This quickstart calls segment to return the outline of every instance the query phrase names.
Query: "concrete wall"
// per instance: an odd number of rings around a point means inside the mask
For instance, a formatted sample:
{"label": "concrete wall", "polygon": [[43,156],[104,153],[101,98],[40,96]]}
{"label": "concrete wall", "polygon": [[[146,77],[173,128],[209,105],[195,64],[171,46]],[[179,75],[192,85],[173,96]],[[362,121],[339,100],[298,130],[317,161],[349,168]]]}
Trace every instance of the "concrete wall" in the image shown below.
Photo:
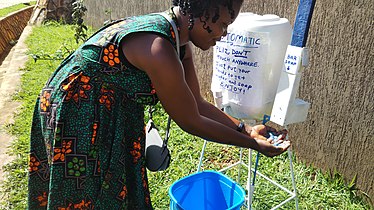
{"label": "concrete wall", "polygon": [[[290,133],[294,149],[298,158],[323,170],[336,171],[342,173],[348,182],[357,174],[357,187],[370,195],[374,200],[374,163],[373,159],[374,155],[374,77],[373,73],[374,67],[373,17],[374,5],[371,0],[356,1],[352,0],[338,1],[317,1],[312,21],[307,45],[310,49],[310,66],[306,69],[300,85],[299,97],[311,102],[311,107],[307,121],[290,127]],[[297,8],[297,1],[285,6],[278,1],[269,1],[265,4],[258,0],[254,0],[246,5],[245,9],[263,14],[268,13],[277,13],[288,18],[293,22]]]}
{"label": "concrete wall", "polygon": [[[312,103],[307,122],[289,126],[290,136],[293,142],[293,148],[299,160],[327,171],[336,171],[343,174],[348,182],[357,174],[357,187],[368,194],[374,199],[374,140],[374,73],[373,17],[374,5],[372,0],[340,0],[324,0],[316,3],[307,45],[310,49],[310,66],[306,69],[301,82],[299,92],[299,97]],[[160,11],[167,9],[171,1],[151,0],[137,1],[133,0],[121,1],[102,0],[98,2],[94,0],[87,0],[88,13],[86,19],[88,23],[97,27],[110,17],[105,15],[104,10],[112,9],[112,18],[122,17]],[[267,1],[257,0],[245,1],[242,11],[260,14],[275,14],[289,19],[292,24],[294,21],[299,1],[287,1],[271,0]],[[199,78],[205,78],[201,82],[201,92],[207,99],[211,99],[210,88],[210,81],[212,70],[212,50],[205,52],[195,49],[195,57]]]}
{"label": "concrete wall", "polygon": [[166,0],[141,0],[143,1],[135,0],[116,1],[112,0],[103,0],[99,1],[95,0],[86,0],[85,4],[88,10],[86,14],[85,19],[86,23],[97,28],[103,25],[104,22],[110,19],[114,20],[117,19],[129,16],[144,14],[163,11],[167,9],[171,6],[171,1]]}
{"label": "concrete wall", "polygon": [[[373,73],[374,67],[374,55],[373,28],[374,3],[370,0],[358,1],[348,0],[344,1],[322,1],[317,4],[316,15],[311,29],[309,45],[312,50],[311,65],[304,78],[299,94],[313,103],[308,122],[303,125],[298,125],[294,128],[299,131],[294,133],[295,136],[306,136],[309,138],[302,138],[296,142],[299,157],[324,169],[336,170],[343,173],[347,179],[351,179],[357,174],[357,186],[369,194],[373,200],[374,198],[374,139],[374,77]],[[316,141],[315,146],[311,147],[302,146],[312,140]]]}
{"label": "concrete wall", "polygon": [[28,7],[10,14],[5,17],[0,18],[0,26],[1,30],[0,31],[0,64],[5,57],[6,55],[15,43],[22,33],[23,30],[27,24],[32,12],[33,8],[33,6],[29,6],[31,7]]}

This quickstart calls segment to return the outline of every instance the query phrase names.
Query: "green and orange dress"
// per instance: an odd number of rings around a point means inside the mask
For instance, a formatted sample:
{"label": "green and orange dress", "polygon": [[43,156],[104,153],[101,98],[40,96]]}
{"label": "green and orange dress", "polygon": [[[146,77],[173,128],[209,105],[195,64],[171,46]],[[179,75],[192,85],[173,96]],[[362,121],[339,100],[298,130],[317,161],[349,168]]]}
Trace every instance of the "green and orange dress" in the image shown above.
{"label": "green and orange dress", "polygon": [[131,17],[114,22],[101,29],[72,54],[64,60],[51,77],[42,90],[35,108],[32,127],[29,169],[29,181],[28,208],[32,210],[41,209],[135,209],[152,209],[149,192],[144,153],[145,142],[144,119],[144,106],[157,103],[157,96],[150,80],[146,73],[136,68],[129,63],[121,51],[121,41],[127,35],[139,32],[154,33],[167,39],[176,47],[175,37],[172,27],[164,17],[158,14]]}

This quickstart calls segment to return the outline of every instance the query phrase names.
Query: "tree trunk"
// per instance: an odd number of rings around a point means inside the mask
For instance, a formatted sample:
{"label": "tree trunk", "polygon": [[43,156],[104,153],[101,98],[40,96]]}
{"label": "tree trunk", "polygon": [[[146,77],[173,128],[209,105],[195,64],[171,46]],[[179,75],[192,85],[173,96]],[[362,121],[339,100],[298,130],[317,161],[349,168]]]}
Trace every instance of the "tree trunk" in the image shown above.
{"label": "tree trunk", "polygon": [[43,21],[48,20],[52,20],[63,21],[67,23],[71,23],[72,21],[72,12],[73,8],[72,3],[76,0],[38,0],[38,1],[34,9],[32,17],[30,20],[30,24],[33,25],[38,25],[42,23]]}
{"label": "tree trunk", "polygon": [[30,25],[39,25],[46,19],[47,13],[47,8],[49,0],[38,0],[35,7],[34,8],[32,15],[29,22]]}

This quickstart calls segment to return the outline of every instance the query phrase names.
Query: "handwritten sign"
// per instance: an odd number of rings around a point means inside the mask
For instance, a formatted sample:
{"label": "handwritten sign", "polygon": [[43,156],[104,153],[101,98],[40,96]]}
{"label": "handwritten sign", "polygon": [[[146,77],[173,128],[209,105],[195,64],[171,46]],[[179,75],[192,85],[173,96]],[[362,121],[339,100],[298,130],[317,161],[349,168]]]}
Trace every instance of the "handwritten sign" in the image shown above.
{"label": "handwritten sign", "polygon": [[286,52],[284,62],[284,70],[285,72],[293,74],[297,74],[299,69],[300,69],[301,55],[302,57],[303,48],[289,45]]}
{"label": "handwritten sign", "polygon": [[231,30],[227,35],[218,42],[214,48],[213,68],[212,91],[228,91],[229,95],[241,103],[252,104],[262,100],[258,97],[262,97],[258,90],[262,91],[263,77],[261,69],[266,66],[266,60],[268,45],[268,40],[267,33],[256,33],[237,30]]}

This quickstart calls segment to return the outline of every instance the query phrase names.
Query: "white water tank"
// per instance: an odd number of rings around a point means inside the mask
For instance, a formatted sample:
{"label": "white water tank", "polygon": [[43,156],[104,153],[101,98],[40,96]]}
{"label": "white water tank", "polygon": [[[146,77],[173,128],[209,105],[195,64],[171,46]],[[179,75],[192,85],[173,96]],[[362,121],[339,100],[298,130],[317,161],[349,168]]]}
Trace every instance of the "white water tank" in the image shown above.
{"label": "white water tank", "polygon": [[211,88],[217,107],[224,108],[227,113],[234,117],[242,119],[262,119],[264,114],[270,115],[273,102],[277,91],[278,83],[286,49],[290,43],[292,30],[290,23],[287,19],[278,17],[277,15],[259,15],[251,13],[240,13],[234,23],[229,26],[227,36],[223,37],[214,47],[213,60],[213,74]]}

